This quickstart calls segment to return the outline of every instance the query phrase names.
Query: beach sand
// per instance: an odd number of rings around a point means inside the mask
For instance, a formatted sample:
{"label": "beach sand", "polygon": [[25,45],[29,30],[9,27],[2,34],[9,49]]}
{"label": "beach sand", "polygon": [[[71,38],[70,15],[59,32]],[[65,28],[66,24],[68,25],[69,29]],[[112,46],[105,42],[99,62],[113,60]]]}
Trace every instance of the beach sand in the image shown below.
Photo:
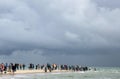
{"label": "beach sand", "polygon": [[[49,70],[46,72],[43,70],[16,70],[18,71],[14,72],[14,76],[16,74],[26,74],[39,73],[50,73]],[[68,70],[53,70],[52,72],[56,73],[61,72],[68,72]],[[5,74],[1,74],[4,75],[13,75],[13,72],[8,72]]]}

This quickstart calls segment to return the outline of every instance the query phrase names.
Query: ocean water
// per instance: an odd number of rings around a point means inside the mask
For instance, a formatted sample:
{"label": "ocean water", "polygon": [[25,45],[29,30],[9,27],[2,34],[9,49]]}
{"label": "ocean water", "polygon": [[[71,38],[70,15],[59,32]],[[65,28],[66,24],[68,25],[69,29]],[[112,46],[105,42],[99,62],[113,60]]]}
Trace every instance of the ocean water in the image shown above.
{"label": "ocean water", "polygon": [[61,72],[57,73],[42,73],[28,74],[23,74],[13,75],[15,76],[11,75],[6,75],[0,76],[0,79],[120,79],[120,68],[115,68],[108,67],[104,68],[95,68],[98,70],[94,71],[93,70],[84,72],[83,71],[75,72],[69,72],[59,73]]}

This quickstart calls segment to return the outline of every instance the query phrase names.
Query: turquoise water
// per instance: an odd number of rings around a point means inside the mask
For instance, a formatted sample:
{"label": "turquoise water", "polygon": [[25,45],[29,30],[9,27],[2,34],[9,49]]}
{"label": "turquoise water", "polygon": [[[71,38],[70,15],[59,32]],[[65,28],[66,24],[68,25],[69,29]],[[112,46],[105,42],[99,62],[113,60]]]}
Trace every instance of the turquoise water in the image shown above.
{"label": "turquoise water", "polygon": [[107,68],[97,68],[97,70],[96,71],[90,70],[92,71],[80,72],[71,72],[57,73],[43,73],[29,74],[25,74],[17,75],[11,76],[13,75],[0,76],[0,79],[120,79],[120,68],[111,68],[105,67]]}

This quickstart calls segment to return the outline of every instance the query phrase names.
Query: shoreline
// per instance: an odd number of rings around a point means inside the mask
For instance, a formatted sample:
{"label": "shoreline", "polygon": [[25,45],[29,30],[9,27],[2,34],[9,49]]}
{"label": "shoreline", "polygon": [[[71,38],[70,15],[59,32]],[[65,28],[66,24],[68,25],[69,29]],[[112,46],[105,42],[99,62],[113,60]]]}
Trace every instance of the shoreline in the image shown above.
{"label": "shoreline", "polygon": [[43,70],[17,70],[17,71],[13,73],[14,72],[9,72],[1,74],[0,75],[11,75],[24,74],[29,74],[40,73],[58,73],[61,72],[59,73],[64,72],[73,72],[69,70],[54,70],[51,72],[48,71],[46,72]]}
{"label": "shoreline", "polygon": [[27,67],[25,64],[21,64],[15,63],[16,64],[10,63],[11,64],[5,63],[7,64],[2,63],[1,65],[0,63],[0,73],[1,71],[0,75],[12,75],[21,74],[25,74],[40,73],[52,73],[50,72],[55,73],[59,72],[57,73],[61,72],[59,73],[66,72],[82,71],[87,71],[90,69],[86,66],[72,65],[62,65],[52,64],[48,64],[48,63],[44,65],[37,64],[37,65],[30,63]]}

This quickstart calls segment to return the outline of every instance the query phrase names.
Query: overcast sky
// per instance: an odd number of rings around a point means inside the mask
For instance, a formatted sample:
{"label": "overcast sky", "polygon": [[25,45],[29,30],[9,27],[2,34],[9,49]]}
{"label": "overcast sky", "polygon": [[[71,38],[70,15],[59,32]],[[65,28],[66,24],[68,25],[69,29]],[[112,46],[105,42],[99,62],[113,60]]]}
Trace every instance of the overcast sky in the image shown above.
{"label": "overcast sky", "polygon": [[68,64],[77,64],[93,66],[120,66],[120,63],[118,63],[120,59],[120,4],[119,6],[120,2],[119,0],[0,0],[0,62],[13,62],[28,63],[32,62],[37,63],[44,63],[48,62],[53,63],[63,64],[67,63]]}

